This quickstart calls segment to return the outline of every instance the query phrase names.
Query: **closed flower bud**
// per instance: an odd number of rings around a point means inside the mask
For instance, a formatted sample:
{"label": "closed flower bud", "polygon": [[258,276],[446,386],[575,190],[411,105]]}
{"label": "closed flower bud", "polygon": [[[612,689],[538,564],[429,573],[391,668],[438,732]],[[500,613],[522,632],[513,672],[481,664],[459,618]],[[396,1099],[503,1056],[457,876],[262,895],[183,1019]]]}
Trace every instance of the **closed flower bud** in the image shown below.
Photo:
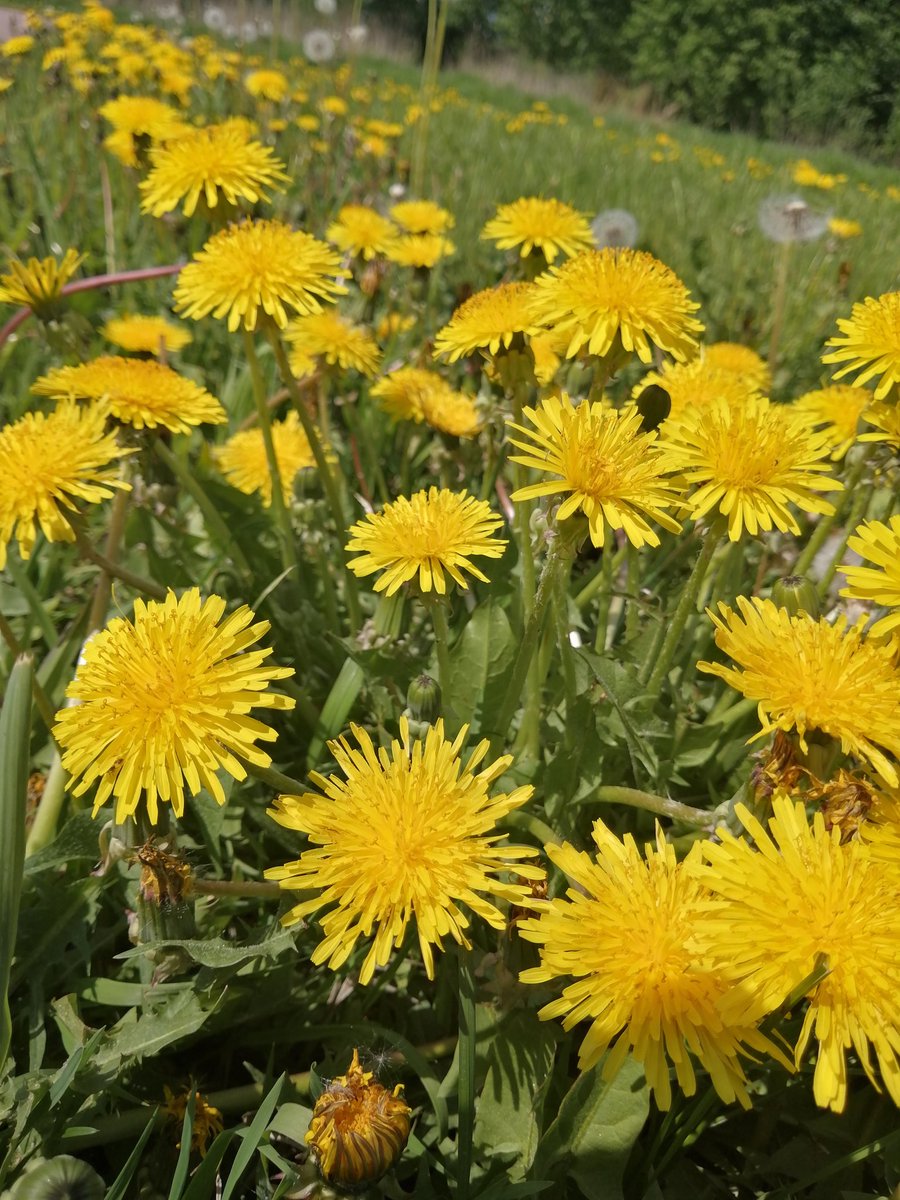
{"label": "closed flower bud", "polygon": [[407,693],[407,707],[410,718],[418,722],[432,724],[441,716],[442,708],[442,691],[436,680],[426,673],[417,676],[410,684]]}
{"label": "closed flower bud", "polygon": [[815,585],[803,575],[791,575],[779,579],[772,587],[772,599],[778,607],[786,609],[791,616],[796,616],[803,612],[818,620],[821,611]]}
{"label": "closed flower bud", "polygon": [[317,1099],[306,1140],[314,1155],[320,1172],[326,1183],[348,1190],[361,1190],[382,1177],[400,1157],[409,1136],[411,1110],[402,1098],[402,1084],[390,1091],[373,1080],[373,1072],[363,1071],[355,1048],[347,1075],[336,1077]]}

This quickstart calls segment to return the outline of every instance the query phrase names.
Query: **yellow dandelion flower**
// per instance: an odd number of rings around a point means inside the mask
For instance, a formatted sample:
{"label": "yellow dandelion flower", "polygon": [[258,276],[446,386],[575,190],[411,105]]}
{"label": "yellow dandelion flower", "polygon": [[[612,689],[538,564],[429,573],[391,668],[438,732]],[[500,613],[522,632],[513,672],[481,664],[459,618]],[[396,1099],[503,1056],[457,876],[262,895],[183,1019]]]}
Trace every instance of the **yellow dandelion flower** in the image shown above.
{"label": "yellow dandelion flower", "polygon": [[500,250],[519,248],[520,257],[525,257],[535,249],[539,250],[547,262],[553,262],[559,253],[571,256],[594,247],[594,238],[587,217],[559,200],[528,197],[498,207],[496,215],[486,224],[481,234],[481,239],[494,240]]}
{"label": "yellow dandelion flower", "polygon": [[347,564],[361,578],[379,571],[383,572],[374,585],[374,591],[392,595],[406,582],[417,581],[422,592],[447,593],[445,571],[460,588],[468,589],[464,571],[485,583],[488,579],[472,561],[472,555],[494,558],[502,557],[507,542],[494,537],[503,522],[501,517],[492,512],[487,502],[468,495],[432,486],[409,497],[401,497],[385,506],[381,513],[371,513],[351,528],[346,550],[361,554]]}
{"label": "yellow dandelion flower", "polygon": [[151,171],[139,185],[143,195],[141,211],[160,217],[183,204],[184,216],[192,216],[202,198],[209,210],[221,203],[235,207],[243,199],[252,204],[269,200],[265,190],[290,181],[283,164],[269,148],[252,139],[242,123],[228,122],[190,131],[150,151]]}
{"label": "yellow dandelion flower", "polygon": [[445,233],[454,227],[455,219],[451,213],[431,200],[413,200],[397,203],[390,208],[390,215],[397,224],[408,233],[439,235]]}
{"label": "yellow dandelion flower", "polygon": [[121,96],[104,104],[99,110],[100,114],[113,125],[113,131],[104,141],[104,146],[127,166],[137,166],[139,161],[139,150],[145,139],[148,144],[180,136],[192,130],[176,110],[164,102],[152,97],[140,96]]}
{"label": "yellow dandelion flower", "polygon": [[372,208],[364,205],[353,204],[344,206],[339,210],[337,218],[327,229],[326,237],[343,252],[358,256],[368,261],[387,251],[397,237],[397,231],[390,221]]}
{"label": "yellow dandelion flower", "polygon": [[14,258],[8,261],[6,274],[0,275],[0,302],[29,308],[38,316],[51,314],[62,293],[63,288],[86,257],[70,247],[60,260],[52,256],[42,259],[30,258],[26,264]]}
{"label": "yellow dandelion flower", "polygon": [[740,408],[750,396],[760,394],[757,388],[748,377],[716,366],[703,353],[688,363],[665,362],[659,370],[647,372],[633,390],[632,397],[635,401],[652,385],[660,387],[667,393],[670,403],[669,418],[677,417],[684,412],[722,400],[729,408]]}
{"label": "yellow dandelion flower", "polygon": [[67,514],[78,512],[77,501],[94,504],[113,496],[113,487],[130,491],[130,485],[119,478],[117,460],[134,451],[119,448],[114,434],[105,432],[108,409],[105,405],[79,407],[71,402],[61,403],[51,414],[30,413],[0,429],[0,460],[4,464],[0,477],[0,570],[6,563],[8,545],[15,537],[23,560],[30,557],[39,527],[48,541],[73,541],[74,535]]}
{"label": "yellow dandelion flower", "polygon": [[829,232],[839,239],[844,240],[855,238],[862,234],[862,226],[860,222],[850,219],[834,217],[828,219],[828,228]]}
{"label": "yellow dandelion flower", "polygon": [[900,452],[900,404],[877,401],[872,401],[863,411],[862,418],[865,423],[874,427],[877,432],[866,432],[859,435],[859,442],[885,442],[894,453]]}
{"label": "yellow dandelion flower", "polygon": [[800,527],[788,505],[795,505],[807,512],[833,513],[833,505],[816,493],[843,489],[841,483],[828,475],[830,445],[826,434],[810,430],[808,422],[788,406],[776,404],[761,396],[751,394],[740,407],[731,407],[723,399],[713,400],[702,408],[685,410],[677,419],[668,421],[660,442],[668,469],[682,474],[685,482],[698,488],[685,499],[695,522],[715,510],[727,517],[729,539],[737,542],[745,530],[753,537],[761,530],[777,529],[799,535]]}
{"label": "yellow dandelion flower", "polygon": [[55,368],[37,380],[30,390],[38,395],[60,398],[70,397],[81,400],[106,400],[113,417],[138,429],[163,427],[174,433],[189,433],[192,427],[205,423],[218,424],[226,421],[226,414],[218,400],[198,384],[182,376],[164,364],[155,361],[114,356],[101,356],[93,361],[75,366]]}
{"label": "yellow dandelion flower", "polygon": [[739,343],[729,342],[715,342],[702,347],[701,353],[709,365],[718,369],[728,371],[743,377],[747,385],[753,390],[768,394],[771,386],[771,374],[766,363],[756,351],[749,347]]}
{"label": "yellow dandelion flower", "polygon": [[528,306],[534,292],[533,284],[512,282],[503,284],[477,292],[456,309],[447,325],[440,329],[435,337],[434,352],[436,356],[445,356],[451,363],[478,350],[495,356],[501,348],[508,349],[516,342],[523,342],[524,336],[538,333],[539,326],[531,315]]}
{"label": "yellow dandelion flower", "polygon": [[870,634],[877,636],[888,634],[900,628],[900,515],[893,515],[887,523],[875,520],[864,522],[847,541],[850,549],[875,566],[842,565],[841,569],[849,585],[841,590],[841,595],[868,601],[877,605],[895,610],[879,620],[871,627]]}
{"label": "yellow dandelion flower", "polygon": [[427,234],[410,234],[397,236],[384,251],[385,258],[398,265],[423,269],[432,269],[438,261],[455,253],[456,248],[452,240],[441,235]]}
{"label": "yellow dandelion flower", "polygon": [[521,973],[522,982],[539,985],[573,977],[557,998],[539,1010],[541,1019],[561,1018],[567,1031],[586,1019],[591,1023],[579,1050],[579,1066],[587,1071],[609,1050],[602,1069],[603,1078],[612,1081],[629,1055],[641,1064],[660,1109],[671,1107],[670,1065],[683,1092],[690,1097],[697,1089],[694,1059],[703,1066],[720,1098],[750,1106],[741,1058],[755,1052],[778,1054],[776,1048],[755,1029],[753,1020],[723,1021],[719,1007],[730,986],[720,963],[711,956],[696,953],[695,938],[709,894],[692,876],[690,867],[700,856],[695,844],[686,862],[678,864],[673,848],[658,830],[656,847],[648,845],[644,859],[630,834],[620,841],[599,819],[593,828],[596,858],[567,844],[546,846],[547,855],[572,883],[566,894],[543,904],[541,914],[518,923],[520,936],[539,945],[541,963]]}
{"label": "yellow dandelion flower", "polygon": [[752,741],[778,730],[796,730],[802,750],[807,752],[806,732],[816,729],[840,742],[843,752],[866,760],[889,786],[898,786],[896,759],[900,754],[900,673],[891,644],[864,637],[865,617],[849,628],[845,615],[832,624],[803,613],[793,616],[767,599],[737,597],[738,613],[720,601],[719,614],[706,610],[715,625],[716,644],[737,666],[699,661],[697,669],[719,677],[744,696],[757,702],[761,729]]}
{"label": "yellow dandelion flower", "polygon": [[281,103],[290,95],[290,87],[287,77],[281,72],[274,69],[259,69],[249,73],[244,80],[244,85],[248,93],[255,98],[268,100],[274,103]]}
{"label": "yellow dandelion flower", "polygon": [[192,342],[191,335],[181,322],[176,323],[159,316],[135,314],[111,318],[101,329],[102,335],[109,341],[130,353],[148,353],[159,355],[161,350],[167,353],[176,353]]}
{"label": "yellow dandelion flower", "polygon": [[249,715],[253,708],[292,710],[295,700],[267,691],[270,682],[293,675],[293,669],[264,666],[272,648],[248,650],[269,630],[269,621],[254,623],[254,614],[245,604],[224,618],[227,601],[214,594],[201,602],[199,589],[191,588],[179,599],[170,591],[165,602],[135,600],[134,621],[116,617],[85,645],[83,658],[65,695],[74,703],[59,710],[53,732],[61,748],[63,765],[71,777],[69,787],[77,797],[99,783],[93,805],[94,816],[111,796],[115,802],[115,821],[122,823],[134,815],[143,799],[151,823],[157,823],[159,802],[171,803],[176,818],[184,812],[185,783],[193,796],[203,787],[222,805],[226,798],[217,773],[223,767],[234,779],[243,780],[247,773],[238,756],[267,768],[272,760],[255,742],[275,741],[276,731]]}
{"label": "yellow dandelion flower", "polygon": [[[161,1112],[169,1118],[180,1134],[183,1127],[191,1091],[194,1092],[194,1108],[191,1139],[191,1148],[199,1153],[201,1157],[205,1156],[209,1141],[224,1129],[221,1111],[210,1104],[198,1089],[183,1089],[176,1093],[164,1084],[165,1103],[161,1106]],[[180,1148],[180,1140],[176,1145]]]}
{"label": "yellow dandelion flower", "polygon": [[325,795],[279,796],[269,813],[280,825],[307,835],[312,846],[297,860],[265,872],[283,888],[318,893],[293,907],[281,920],[293,925],[323,908],[330,910],[319,918],[325,936],[311,954],[311,962],[340,969],[361,939],[373,938],[360,969],[360,983],[369,983],[376,968],[387,963],[392,949],[401,947],[409,924],[414,921],[427,976],[434,979],[434,948],[443,949],[444,935],[471,949],[466,931],[471,923],[461,904],[495,929],[504,927],[504,915],[485,894],[516,904],[527,903],[531,891],[525,884],[501,882],[496,875],[512,869],[525,880],[543,878],[541,869],[519,861],[537,855],[534,847],[499,845],[498,821],[527,802],[534,791],[529,785],[491,796],[489,788],[511,766],[512,756],[504,756],[475,773],[488,751],[488,740],[480,741],[464,763],[460,756],[469,727],[464,727],[453,742],[446,739],[442,720],[428,728],[423,738],[412,739],[406,717],[400,719],[400,739],[377,751],[365,729],[350,726],[359,750],[343,737],[328,744],[343,776],[310,776]]}
{"label": "yellow dandelion flower", "polygon": [[387,342],[397,337],[401,334],[415,327],[416,321],[415,316],[394,311],[385,314],[380,320],[376,328],[376,335],[381,342]]}
{"label": "yellow dandelion flower", "polygon": [[286,329],[286,339],[300,353],[315,359],[323,359],[329,366],[337,366],[344,370],[354,370],[368,377],[374,376],[379,369],[380,353],[378,346],[370,332],[361,326],[352,323],[334,310],[327,310],[317,313],[312,313],[293,319]]}
{"label": "yellow dandelion flower", "polygon": [[658,545],[660,539],[647,520],[653,520],[672,532],[679,532],[680,525],[666,510],[679,505],[682,499],[665,477],[665,467],[656,445],[656,432],[641,433],[641,415],[635,410],[614,410],[598,402],[582,401],[576,408],[566,393],[543,400],[537,410],[527,407],[522,412],[535,428],[530,429],[508,421],[510,427],[529,441],[511,437],[512,444],[525,453],[511,456],[513,461],[559,478],[546,479],[517,490],[511,498],[515,501],[568,493],[556,513],[559,522],[582,510],[589,523],[591,540],[596,547],[604,546],[607,526],[613,530],[623,529],[633,546]]}
{"label": "yellow dandelion flower", "polygon": [[[221,447],[214,451],[215,461],[231,485],[245,494],[259,493],[266,508],[272,504],[272,484],[262,432],[258,427],[237,432]],[[293,494],[294,481],[301,470],[315,468],[315,459],[297,413],[292,410],[283,421],[271,422],[272,438],[281,479],[284,503],[288,505]]]}
{"label": "yellow dandelion flower", "polygon": [[645,252],[622,248],[606,248],[574,256],[558,267],[552,267],[536,279],[532,311],[535,320],[569,337],[565,357],[572,357],[583,349],[602,357],[608,354],[618,338],[627,352],[635,351],[642,362],[651,362],[653,344],[682,361],[697,350],[697,336],[704,328],[692,315],[700,306],[691,300],[686,287],[669,268]]}
{"label": "yellow dandelion flower", "polygon": [[444,381],[435,372],[415,367],[400,367],[376,382],[371,388],[370,395],[378,399],[383,410],[396,420],[410,420],[421,423],[424,419],[424,397],[430,391],[440,386]]}
{"label": "yellow dandelion flower", "polygon": [[9,38],[0,45],[0,53],[5,58],[10,58],[22,56],[29,52],[33,47],[35,43],[35,38],[27,34],[22,34]]}
{"label": "yellow dandelion flower", "polygon": [[837,324],[843,335],[830,338],[825,344],[836,348],[822,357],[825,364],[844,363],[833,375],[837,379],[855,371],[861,372],[853,381],[853,386],[861,387],[874,378],[881,377],[874,392],[876,400],[884,398],[895,384],[900,383],[900,292],[891,292],[876,298],[868,297],[861,303],[853,304],[850,318],[837,320]]}
{"label": "yellow dandelion flower", "polygon": [[241,326],[250,331],[255,329],[261,311],[283,329],[289,323],[288,309],[301,314],[322,311],[322,300],[329,303],[346,290],[340,281],[343,276],[338,255],[318,239],[277,220],[248,220],[217,232],[181,272],[174,294],[176,310],[193,319],[201,319],[211,313],[217,319],[227,317],[228,330],[233,333]]}
{"label": "yellow dandelion flower", "polygon": [[828,439],[832,460],[842,459],[857,440],[861,420],[871,398],[866,391],[847,385],[834,385],[806,393],[797,399],[791,406],[792,411],[802,414],[812,427],[822,429]]}
{"label": "yellow dandelion flower", "polygon": [[451,436],[466,438],[473,437],[480,431],[481,423],[475,403],[469,395],[455,390],[443,381],[441,385],[428,390],[422,398],[422,412],[424,421],[431,427]]}
{"label": "yellow dandelion flower", "polygon": [[403,1098],[403,1084],[397,1084],[391,1092],[374,1080],[373,1072],[362,1070],[358,1050],[354,1049],[351,1063],[346,1073],[331,1080],[316,1100],[305,1142],[310,1146],[320,1172],[326,1183],[344,1190],[358,1190],[379,1180],[400,1157],[408,1139],[412,1111]]}
{"label": "yellow dandelion flower", "polygon": [[827,831],[822,813],[815,813],[811,825],[801,804],[776,795],[768,830],[741,804],[735,811],[756,846],[720,828],[717,839],[702,844],[707,864],[696,873],[716,898],[697,930],[701,950],[715,956],[734,985],[722,1005],[725,1019],[755,1021],[777,1008],[823,963],[829,973],[811,989],[795,1055],[799,1065],[813,1036],[817,1050],[813,1089],[817,1105],[841,1112],[845,1107],[848,1088],[847,1051],[852,1049],[870,1080],[877,1086],[871,1050],[875,1052],[882,1080],[895,1103],[900,1104],[900,1024],[896,999],[900,985],[900,959],[895,951],[900,939],[900,908],[897,903],[897,880],[856,839],[842,844],[839,827]]}

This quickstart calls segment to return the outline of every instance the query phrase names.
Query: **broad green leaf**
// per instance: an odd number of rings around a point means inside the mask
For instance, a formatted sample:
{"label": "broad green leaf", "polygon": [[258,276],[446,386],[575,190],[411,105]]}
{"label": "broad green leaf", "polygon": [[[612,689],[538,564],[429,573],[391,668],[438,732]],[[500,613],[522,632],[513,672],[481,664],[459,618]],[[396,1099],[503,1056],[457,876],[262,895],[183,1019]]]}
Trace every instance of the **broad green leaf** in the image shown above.
{"label": "broad green leaf", "polygon": [[270,1132],[277,1133],[302,1147],[312,1116],[312,1109],[306,1106],[291,1102],[280,1105],[268,1127]]}
{"label": "broad green leaf", "polygon": [[66,823],[52,842],[26,859],[25,868],[26,877],[40,872],[65,866],[74,861],[96,861],[100,855],[98,840],[101,824],[92,818],[90,812],[80,812],[73,815]]}
{"label": "broad green leaf", "polygon": [[203,1004],[197,995],[185,992],[154,1012],[137,1015],[137,1010],[132,1010],[108,1031],[104,1046],[94,1059],[94,1066],[102,1073],[117,1071],[125,1064],[153,1057],[167,1047],[199,1030],[213,1012],[212,1006]]}
{"label": "broad green leaf", "polygon": [[239,946],[220,938],[173,940],[162,940],[146,944],[121,953],[115,957],[126,959],[157,952],[163,949],[179,949],[200,965],[211,968],[224,968],[233,966],[254,958],[272,958],[294,946],[294,933],[284,930],[260,942]]}
{"label": "broad green leaf", "polygon": [[[451,667],[450,706],[459,722],[471,723],[480,707],[491,679],[503,675],[513,659],[514,649],[511,629],[505,611],[497,604],[490,600],[477,607],[450,653]],[[482,724],[489,728],[491,714],[487,714]]]}

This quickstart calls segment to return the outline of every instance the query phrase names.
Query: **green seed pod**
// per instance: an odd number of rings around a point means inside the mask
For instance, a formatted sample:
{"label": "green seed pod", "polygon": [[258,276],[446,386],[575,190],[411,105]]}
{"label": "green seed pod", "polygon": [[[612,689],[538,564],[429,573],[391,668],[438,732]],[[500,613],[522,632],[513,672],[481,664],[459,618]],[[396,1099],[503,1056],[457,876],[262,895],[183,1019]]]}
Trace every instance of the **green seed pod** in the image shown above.
{"label": "green seed pod", "polygon": [[442,695],[440,686],[431,676],[423,673],[414,679],[409,686],[407,694],[407,704],[409,716],[412,720],[431,724],[441,716],[442,708]]}
{"label": "green seed pod", "polygon": [[102,1200],[106,1193],[106,1187],[102,1179],[94,1169],[79,1159],[66,1155],[59,1155],[52,1159],[36,1162],[17,1183],[10,1193],[11,1200]]}
{"label": "green seed pod", "polygon": [[803,575],[790,575],[778,580],[772,587],[771,598],[777,606],[785,609],[793,616],[806,613],[816,620],[820,615],[820,607],[815,585]]}

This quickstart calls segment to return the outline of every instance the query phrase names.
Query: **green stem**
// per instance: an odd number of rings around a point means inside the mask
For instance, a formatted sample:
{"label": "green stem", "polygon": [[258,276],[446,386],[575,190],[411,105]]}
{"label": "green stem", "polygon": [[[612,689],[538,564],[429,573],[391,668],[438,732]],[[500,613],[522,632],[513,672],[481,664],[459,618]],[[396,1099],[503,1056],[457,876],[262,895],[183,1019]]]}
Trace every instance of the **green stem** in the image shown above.
{"label": "green stem", "polygon": [[651,695],[658,691],[668,672],[678,647],[689,616],[695,608],[699,591],[724,532],[722,522],[716,519],[708,530],[699,555],[690,576],[684,586],[674,613],[667,626],[664,620],[659,628],[666,633],[657,655],[655,644],[644,665],[641,681]]}
{"label": "green stem", "polygon": [[[32,616],[39,626],[49,649],[53,649],[58,644],[58,635],[51,619],[37,591],[28,577],[24,563],[18,560],[15,554],[9,554],[6,563],[6,567],[16,587],[24,596],[29,606]],[[116,497],[123,494],[117,491]]]}
{"label": "green stem", "polygon": [[80,554],[84,558],[98,566],[109,575],[127,584],[135,590],[143,593],[159,601],[164,601],[168,593],[167,589],[119,564],[108,559],[91,545],[81,528],[73,523],[72,527],[75,534],[75,540]]}
{"label": "green stem", "polygon": [[[55,720],[55,714],[54,709],[38,679],[36,673],[31,672],[33,700],[47,729],[51,733]],[[12,628],[0,612],[0,634],[15,660],[26,653],[20,645]]]}
{"label": "green stem", "polygon": [[449,650],[450,635],[447,614],[447,599],[429,593],[425,598],[425,602],[431,616],[438,670],[438,680],[442,694],[442,706],[444,718],[448,716],[451,685],[451,668]]}
{"label": "green stem", "polygon": [[283,484],[273,439],[267,392],[252,333],[245,329],[243,334],[245,350],[250,373],[259,426],[262,434],[271,484],[271,508],[279,534],[282,565],[285,570],[293,570],[295,581],[299,579],[299,565],[290,518],[284,499]]}
{"label": "green stem", "polygon": [[301,795],[307,790],[305,785],[271,767],[263,767],[256,765],[236,754],[235,756],[245,769],[248,774],[266,784],[281,794]]}
{"label": "green stem", "polygon": [[345,513],[336,479],[314,423],[311,418],[290,367],[283,343],[276,327],[270,324],[267,328],[269,338],[283,382],[288,389],[312,451],[335,526],[336,533],[341,542],[345,571],[345,595],[352,633],[360,628],[362,621],[356,577],[347,565],[346,551],[343,547],[343,541],[347,526]]}
{"label": "green stem", "polygon": [[459,1200],[469,1200],[473,1150],[473,1139],[475,1108],[476,1020],[475,987],[469,951],[460,948],[458,955],[459,1039],[458,1044],[458,1059],[459,1067],[458,1092],[457,1186],[456,1195]]}
{"label": "green stem", "polygon": [[501,818],[498,822],[499,827],[509,827],[530,833],[538,843],[544,846],[560,844],[561,836],[548,824],[531,812],[519,810],[513,810]]}
{"label": "green stem", "polygon": [[637,636],[640,628],[640,563],[638,550],[628,541],[626,545],[627,575],[627,595],[625,599],[625,623],[626,639],[630,640]]}
{"label": "green stem", "polygon": [[834,503],[834,509],[832,513],[821,516],[806,545],[794,564],[790,574],[803,575],[807,574],[816,556],[826,541],[835,525],[842,517],[847,504],[851,499],[866,468],[868,458],[862,453],[853,464],[846,480],[844,490],[839,494]]}
{"label": "green stem", "polygon": [[[109,523],[104,553],[107,560],[113,564],[117,561],[121,542],[124,532],[130,496],[130,491],[116,490],[111,507]],[[87,631],[88,636],[105,625],[112,592],[112,575],[103,569],[97,579],[89,613]]]}
{"label": "green stem", "polygon": [[597,788],[589,799],[606,803],[623,804],[701,828],[711,829],[715,827],[716,817],[713,812],[686,805],[666,797],[632,788],[616,786],[602,786]]}
{"label": "green stem", "polygon": [[608,528],[605,533],[603,546],[601,550],[601,563],[600,580],[602,587],[598,609],[594,648],[595,653],[601,654],[605,652],[608,630],[609,616],[612,598],[614,581],[617,564],[612,553],[612,538]]}
{"label": "green stem", "polygon": [[44,787],[27,839],[25,851],[26,858],[34,854],[55,839],[65,799],[67,774],[62,766],[59,753],[55,751]]}
{"label": "green stem", "polygon": [[[568,751],[573,750],[576,731],[573,720],[577,696],[577,685],[573,649],[569,636],[568,613],[568,572],[565,568],[570,560],[563,559],[564,565],[555,573],[553,603],[558,651],[561,659],[564,689],[565,717],[565,743]],[[536,660],[532,660],[532,671],[535,671]]]}
{"label": "green stem", "polygon": [[787,287],[792,247],[792,242],[786,242],[781,245],[776,271],[772,308],[773,314],[768,353],[768,365],[770,372],[774,372],[777,362],[784,319],[787,294]]}

